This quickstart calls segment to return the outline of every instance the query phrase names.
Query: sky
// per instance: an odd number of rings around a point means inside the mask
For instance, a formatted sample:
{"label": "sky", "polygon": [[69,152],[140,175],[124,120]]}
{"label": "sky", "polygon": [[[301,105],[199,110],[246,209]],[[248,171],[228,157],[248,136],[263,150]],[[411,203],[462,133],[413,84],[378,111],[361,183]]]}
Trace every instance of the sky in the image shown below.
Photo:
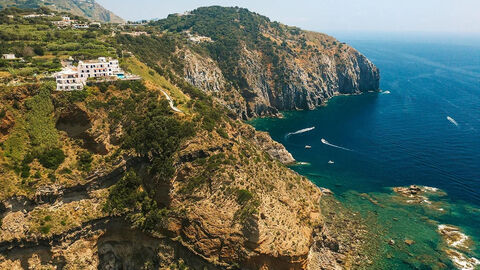
{"label": "sky", "polygon": [[300,27],[307,30],[330,32],[348,31],[381,32],[423,32],[480,34],[480,0],[235,0],[115,0],[96,0],[102,5],[127,20],[134,20],[158,18],[165,18],[168,14],[185,12],[203,6],[215,5],[244,7],[266,16],[275,21]]}

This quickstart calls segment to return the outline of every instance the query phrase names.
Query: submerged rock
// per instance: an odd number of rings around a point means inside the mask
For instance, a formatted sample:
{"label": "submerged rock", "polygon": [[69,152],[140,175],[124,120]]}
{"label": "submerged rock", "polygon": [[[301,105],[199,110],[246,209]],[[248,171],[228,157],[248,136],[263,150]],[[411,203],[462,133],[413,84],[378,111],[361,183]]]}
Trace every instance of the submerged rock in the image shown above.
{"label": "submerged rock", "polygon": [[473,244],[473,243],[469,236],[468,236],[461,232],[461,229],[457,227],[450,225],[439,225],[438,227],[438,231],[442,237],[449,247],[452,247],[457,249],[466,251],[470,249]]}
{"label": "submerged rock", "polygon": [[480,260],[473,257],[469,257],[467,254],[471,249],[473,242],[470,237],[463,233],[460,228],[450,225],[438,225],[438,231],[441,236],[448,247],[444,251],[456,267],[460,269],[470,270],[474,270],[480,264]]}
{"label": "submerged rock", "polygon": [[398,195],[398,199],[404,203],[411,204],[415,204],[427,206],[429,208],[440,212],[444,212],[443,202],[437,201],[431,201],[430,197],[446,196],[446,193],[438,188],[423,186],[412,185],[408,187],[394,187],[393,190]]}

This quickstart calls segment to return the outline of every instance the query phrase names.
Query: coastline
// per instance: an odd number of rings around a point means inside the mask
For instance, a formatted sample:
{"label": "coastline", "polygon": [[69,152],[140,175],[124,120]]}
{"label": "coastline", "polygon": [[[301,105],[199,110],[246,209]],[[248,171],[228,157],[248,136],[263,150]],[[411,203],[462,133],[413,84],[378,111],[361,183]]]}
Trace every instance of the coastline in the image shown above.
{"label": "coastline", "polygon": [[379,89],[377,90],[371,90],[363,92],[347,93],[345,94],[337,92],[335,93],[320,104],[312,109],[301,109],[289,110],[279,111],[277,114],[253,117],[245,121],[247,123],[251,123],[249,122],[254,121],[257,119],[282,119],[285,117],[284,113],[298,112],[307,111],[312,111],[317,110],[320,108],[328,106],[328,104],[333,98],[346,96],[360,96],[368,94],[381,94],[385,92],[391,92],[386,90]]}
{"label": "coastline", "polygon": [[[351,192],[335,192],[339,176],[320,171],[318,175],[308,172],[313,171],[319,171],[315,164],[295,154],[294,158],[301,160],[288,167],[306,177],[320,188],[325,187],[324,183],[329,183],[326,188],[333,187],[334,196],[330,196],[331,200],[336,200],[350,211],[356,212],[368,226],[370,233],[378,233],[376,240],[381,241],[376,244],[384,250],[370,256],[380,256],[378,264],[382,267],[391,267],[402,262],[406,265],[428,265],[442,268],[475,269],[480,263],[475,252],[476,239],[463,230],[461,224],[455,223],[456,213],[451,211],[457,207],[468,207],[461,205],[455,205],[450,200],[447,193],[436,187],[419,186],[422,194],[416,197],[401,199],[395,189],[410,189],[409,185],[386,189],[380,192],[356,193],[354,185]],[[275,126],[280,126],[285,121],[289,122],[289,114],[299,113],[301,115],[307,112],[297,111],[290,111],[284,114],[284,118],[269,117],[260,119],[261,123],[270,122]],[[452,237],[456,237],[460,239],[449,244],[448,236],[441,232],[445,225],[455,229]],[[302,152],[302,156],[310,153],[297,144],[291,142],[282,144],[288,147],[296,147],[294,152]],[[334,97],[363,95],[367,93],[359,94],[337,95],[328,100],[329,102]],[[460,248],[468,239],[468,248]],[[343,190],[348,190],[348,184],[342,187],[338,186]],[[433,243],[439,246],[438,250],[431,247]],[[301,127],[315,125],[303,123]],[[327,107],[328,102],[317,108]],[[262,130],[268,130],[265,123]],[[274,139],[280,135],[271,134]],[[276,128],[277,133],[282,128]],[[397,269],[411,269],[401,267]],[[292,131],[296,129],[289,126]],[[330,211],[327,206],[326,212]],[[362,181],[356,179],[351,181]],[[456,226],[446,224],[457,224]]]}

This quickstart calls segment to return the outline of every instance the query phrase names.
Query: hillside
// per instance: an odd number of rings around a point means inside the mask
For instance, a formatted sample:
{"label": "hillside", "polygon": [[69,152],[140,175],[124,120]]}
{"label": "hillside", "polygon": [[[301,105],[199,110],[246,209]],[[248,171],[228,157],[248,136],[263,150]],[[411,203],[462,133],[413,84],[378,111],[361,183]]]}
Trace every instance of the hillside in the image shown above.
{"label": "hillside", "polygon": [[41,7],[44,7],[61,12],[66,12],[89,19],[90,20],[111,23],[122,23],[124,20],[110,11],[106,9],[93,0],[0,0],[0,9],[11,7],[15,7],[25,9],[33,9]]}
{"label": "hillside", "polygon": [[183,62],[183,67],[178,73],[195,86],[208,91],[226,102],[229,107],[244,118],[273,115],[283,110],[312,109],[324,104],[326,100],[335,95],[379,90],[379,71],[368,59],[346,44],[324,34],[310,32],[271,21],[265,17],[241,8],[206,7],[197,9],[185,15],[171,15],[166,19],[160,20],[151,24],[161,30],[184,35],[188,45],[178,49],[174,52]]}
{"label": "hillside", "polygon": [[[0,60],[0,269],[313,269],[364,268],[374,260],[375,240],[363,219],[340,205],[331,194],[288,168],[294,159],[282,145],[272,140],[268,134],[256,131],[241,119],[242,114],[230,109],[231,101],[226,98],[227,91],[244,98],[240,82],[234,76],[224,80],[232,87],[213,92],[208,84],[190,83],[184,72],[193,61],[188,61],[187,52],[206,59],[207,63],[217,67],[224,57],[211,58],[212,49],[194,41],[182,31],[165,31],[161,25],[127,26],[121,29],[110,25],[85,29],[59,28],[51,23],[60,16],[24,18],[31,11],[10,10],[0,12],[0,48],[2,53],[13,53],[22,58]],[[100,56],[116,57],[125,71],[141,76],[142,80],[101,82],[90,80],[83,91],[57,92],[51,74],[61,69],[63,61],[93,59]],[[172,110],[162,91],[170,95],[181,112]]]}

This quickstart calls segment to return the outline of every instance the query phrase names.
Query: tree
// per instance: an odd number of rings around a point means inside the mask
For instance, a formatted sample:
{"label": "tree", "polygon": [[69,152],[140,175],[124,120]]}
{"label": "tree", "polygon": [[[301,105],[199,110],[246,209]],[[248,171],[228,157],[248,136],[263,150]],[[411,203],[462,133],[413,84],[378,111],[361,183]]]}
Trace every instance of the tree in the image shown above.
{"label": "tree", "polygon": [[62,164],[65,159],[65,156],[64,151],[58,148],[54,148],[46,151],[41,154],[40,153],[39,159],[38,157],[40,163],[46,168],[51,169],[56,169]]}

